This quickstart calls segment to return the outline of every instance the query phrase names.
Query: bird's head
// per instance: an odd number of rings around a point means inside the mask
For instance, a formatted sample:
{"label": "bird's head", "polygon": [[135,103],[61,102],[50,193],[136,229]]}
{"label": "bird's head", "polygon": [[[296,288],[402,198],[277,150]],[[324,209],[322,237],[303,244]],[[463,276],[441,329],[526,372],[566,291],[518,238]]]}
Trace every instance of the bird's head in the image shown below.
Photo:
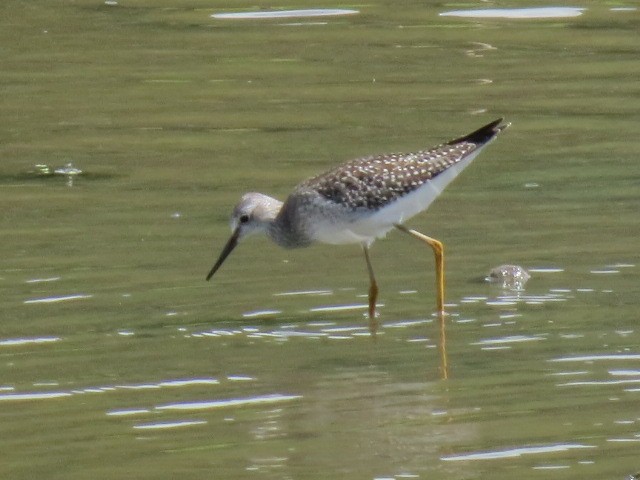
{"label": "bird's head", "polygon": [[234,209],[230,221],[232,234],[222,251],[218,259],[206,277],[207,281],[214,275],[228,256],[238,244],[242,238],[255,233],[265,232],[276,216],[282,205],[282,202],[265,195],[258,193],[252,192],[244,195]]}

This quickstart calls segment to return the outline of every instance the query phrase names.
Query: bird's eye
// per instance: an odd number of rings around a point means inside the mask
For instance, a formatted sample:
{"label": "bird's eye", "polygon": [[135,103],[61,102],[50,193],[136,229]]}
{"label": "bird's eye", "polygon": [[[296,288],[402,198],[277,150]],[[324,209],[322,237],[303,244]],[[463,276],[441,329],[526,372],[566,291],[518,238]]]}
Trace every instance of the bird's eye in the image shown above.
{"label": "bird's eye", "polygon": [[239,217],[239,222],[242,224],[246,224],[249,220],[249,216],[245,214]]}

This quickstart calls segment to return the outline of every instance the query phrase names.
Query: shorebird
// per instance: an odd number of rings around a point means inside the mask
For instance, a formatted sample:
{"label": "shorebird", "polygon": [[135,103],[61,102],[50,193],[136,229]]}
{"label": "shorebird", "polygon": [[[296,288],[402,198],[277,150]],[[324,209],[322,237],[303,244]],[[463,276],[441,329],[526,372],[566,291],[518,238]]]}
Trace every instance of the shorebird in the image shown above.
{"label": "shorebird", "polygon": [[263,194],[253,192],[244,194],[234,209],[230,220],[232,234],[206,278],[208,280],[215,274],[228,256],[243,238],[255,233],[263,233],[280,246],[288,248],[304,247],[316,242],[335,244],[359,243],[363,249],[369,277],[368,314],[374,331],[378,288],[368,250],[376,238],[383,237],[395,227],[430,246],[435,254],[437,309],[441,317],[444,312],[444,248],[440,241],[404,226],[404,222],[427,208],[459,173],[468,166],[487,144],[509,125],[498,119],[469,134],[428,149],[413,153],[377,155],[352,160],[297,185],[284,202]]}

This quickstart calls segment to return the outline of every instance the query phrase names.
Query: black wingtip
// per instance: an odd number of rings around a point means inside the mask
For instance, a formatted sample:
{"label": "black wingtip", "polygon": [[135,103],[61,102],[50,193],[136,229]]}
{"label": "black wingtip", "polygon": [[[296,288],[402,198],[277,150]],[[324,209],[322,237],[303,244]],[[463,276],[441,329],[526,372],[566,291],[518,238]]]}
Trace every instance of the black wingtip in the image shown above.
{"label": "black wingtip", "polygon": [[459,138],[447,142],[447,144],[452,145],[464,142],[470,142],[479,145],[485,144],[492,139],[503,130],[510,126],[510,123],[506,123],[502,124],[504,118],[499,118],[471,133]]}

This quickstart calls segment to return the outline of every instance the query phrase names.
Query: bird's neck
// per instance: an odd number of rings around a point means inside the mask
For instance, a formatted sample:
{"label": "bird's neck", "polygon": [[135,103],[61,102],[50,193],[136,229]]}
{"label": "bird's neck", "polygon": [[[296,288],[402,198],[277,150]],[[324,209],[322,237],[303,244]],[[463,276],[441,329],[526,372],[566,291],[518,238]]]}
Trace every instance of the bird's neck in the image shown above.
{"label": "bird's neck", "polygon": [[289,197],[285,203],[278,202],[277,211],[266,227],[266,233],[272,240],[280,246],[287,248],[294,248],[306,246],[312,243],[312,239],[308,236],[308,232],[301,221],[296,205],[295,198]]}

